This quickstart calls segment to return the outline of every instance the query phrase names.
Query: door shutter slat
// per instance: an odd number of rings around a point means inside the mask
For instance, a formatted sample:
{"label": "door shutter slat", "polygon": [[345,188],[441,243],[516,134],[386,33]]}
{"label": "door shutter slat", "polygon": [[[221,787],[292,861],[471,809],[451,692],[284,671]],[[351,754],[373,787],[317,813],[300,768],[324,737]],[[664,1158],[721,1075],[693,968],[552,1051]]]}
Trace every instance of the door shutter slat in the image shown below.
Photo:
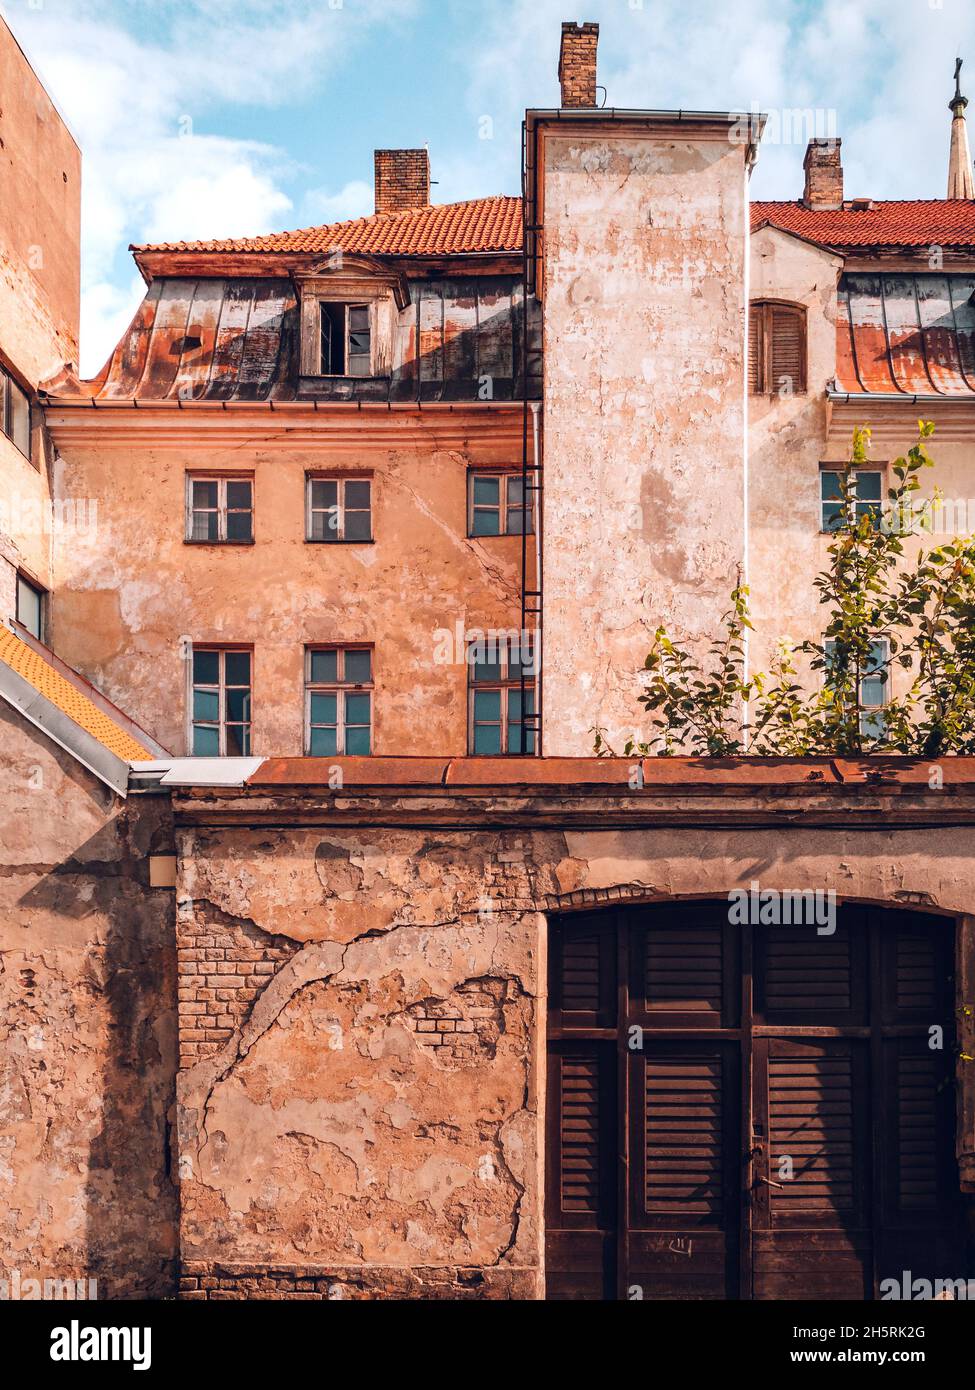
{"label": "door shutter slat", "polygon": [[761,355],[763,338],[762,327],[763,309],[761,305],[752,304],[749,311],[748,382],[749,391],[754,395],[762,389]]}
{"label": "door shutter slat", "polygon": [[769,1057],[769,1094],[770,1176],[773,1182],[771,1197],[773,1222],[777,1216],[849,1210],[854,1205],[854,1076],[851,1056],[784,1055]]}
{"label": "door shutter slat", "polygon": [[769,330],[771,335],[770,366],[772,379],[767,385],[768,390],[778,392],[783,386],[783,378],[790,386],[792,391],[801,391],[804,387],[804,317],[800,310],[772,305],[769,315]]}
{"label": "door shutter slat", "polygon": [[645,1140],[645,1163],[644,1184],[645,1210],[649,1213],[673,1212],[721,1215],[724,1201],[723,1164],[723,1126],[724,1122],[723,1071],[720,1057],[649,1056],[644,1062]]}

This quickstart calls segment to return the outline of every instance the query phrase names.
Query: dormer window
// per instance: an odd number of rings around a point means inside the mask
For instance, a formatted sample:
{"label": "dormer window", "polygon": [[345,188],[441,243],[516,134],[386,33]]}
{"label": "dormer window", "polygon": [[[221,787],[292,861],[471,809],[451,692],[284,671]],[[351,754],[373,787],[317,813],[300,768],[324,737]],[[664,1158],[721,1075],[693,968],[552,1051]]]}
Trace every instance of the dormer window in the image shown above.
{"label": "dormer window", "polygon": [[369,377],[373,375],[372,364],[370,311],[368,305],[320,302],[320,375],[327,376]]}

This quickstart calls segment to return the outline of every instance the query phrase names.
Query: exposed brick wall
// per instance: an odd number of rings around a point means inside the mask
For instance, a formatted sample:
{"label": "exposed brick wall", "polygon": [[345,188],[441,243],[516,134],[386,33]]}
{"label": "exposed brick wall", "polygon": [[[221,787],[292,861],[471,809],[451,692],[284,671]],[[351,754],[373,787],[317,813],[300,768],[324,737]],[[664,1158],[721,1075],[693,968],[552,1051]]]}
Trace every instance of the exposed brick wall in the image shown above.
{"label": "exposed brick wall", "polygon": [[559,67],[559,78],[561,86],[561,103],[563,108],[594,108],[596,104],[596,80],[599,25],[595,23],[576,24],[568,22],[563,23]]}
{"label": "exposed brick wall", "polygon": [[376,150],[375,155],[375,209],[377,213],[393,212],[426,207],[430,205],[430,178],[429,155],[426,149]]}
{"label": "exposed brick wall", "polygon": [[343,1301],[437,1299],[452,1301],[530,1299],[538,1297],[537,1277],[533,1271],[455,1266],[400,1268],[381,1267],[361,1268],[318,1266],[270,1265],[194,1261],[183,1263],[179,1297],[183,1301]]}
{"label": "exposed brick wall", "polygon": [[178,1005],[181,1066],[187,1067],[216,1052],[246,1018],[254,1001],[281,965],[291,958],[297,948],[295,943],[265,933],[210,906],[178,923]]}
{"label": "exposed brick wall", "polygon": [[836,209],[842,207],[844,199],[844,175],[841,160],[841,139],[818,139],[810,141],[804,161],[805,177],[804,203],[807,207],[821,209]]}

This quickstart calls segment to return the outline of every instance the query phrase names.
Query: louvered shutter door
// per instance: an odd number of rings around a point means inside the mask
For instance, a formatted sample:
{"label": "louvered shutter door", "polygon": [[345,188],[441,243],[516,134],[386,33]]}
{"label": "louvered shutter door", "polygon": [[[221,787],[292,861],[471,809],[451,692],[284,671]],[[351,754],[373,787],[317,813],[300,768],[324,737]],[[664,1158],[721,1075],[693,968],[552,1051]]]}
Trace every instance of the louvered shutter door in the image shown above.
{"label": "louvered shutter door", "polygon": [[766,390],[774,393],[799,392],[805,390],[805,315],[798,309],[775,305],[768,308],[768,331],[771,340],[769,354],[771,380],[766,385]]}
{"label": "louvered shutter door", "polygon": [[758,303],[752,303],[749,307],[748,332],[748,381],[749,391],[753,394],[761,392],[763,375],[762,360],[764,306]]}

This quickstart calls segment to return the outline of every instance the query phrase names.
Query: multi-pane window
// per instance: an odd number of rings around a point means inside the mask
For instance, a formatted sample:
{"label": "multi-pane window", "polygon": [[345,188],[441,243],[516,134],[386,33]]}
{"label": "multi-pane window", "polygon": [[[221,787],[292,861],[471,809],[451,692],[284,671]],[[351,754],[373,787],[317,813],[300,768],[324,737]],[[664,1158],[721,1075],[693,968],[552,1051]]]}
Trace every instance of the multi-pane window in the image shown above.
{"label": "multi-pane window", "polygon": [[[884,735],[886,724],[884,712],[888,697],[889,673],[889,647],[886,639],[877,639],[871,643],[869,656],[859,683],[860,729],[862,736],[870,738],[879,738]],[[835,661],[837,643],[829,640],[824,646],[828,668]]]}
{"label": "multi-pane window", "polygon": [[[473,642],[468,653],[469,679],[469,746],[473,756],[535,755],[535,734],[532,718],[535,714],[535,687],[533,659],[530,644],[524,652],[518,640],[502,637],[495,641]],[[522,683],[523,665],[525,670],[524,719],[522,709]]]}
{"label": "multi-pane window", "polygon": [[192,659],[192,752],[194,756],[248,756],[251,750],[252,656],[249,650],[194,648]]}
{"label": "multi-pane window", "polygon": [[193,542],[237,544],[250,543],[253,539],[253,481],[248,478],[240,479],[187,475],[187,525],[186,540]]}
{"label": "multi-pane window", "polygon": [[[883,476],[881,472],[867,469],[856,469],[851,472],[851,503],[857,520],[869,514],[878,524],[881,516]],[[821,474],[821,530],[832,531],[845,524],[847,517],[847,505],[842,496],[842,472],[823,470]]]}
{"label": "multi-pane window", "polygon": [[21,575],[17,575],[16,588],[16,620],[36,638],[40,640],[42,636],[43,618],[43,592]]}
{"label": "multi-pane window", "polygon": [[804,392],[806,388],[806,311],[803,306],[753,300],[749,312],[749,388],[752,393],[786,396]]}
{"label": "multi-pane window", "polygon": [[322,375],[333,376],[368,377],[372,374],[370,314],[369,306],[322,302],[320,306],[320,371]]}
{"label": "multi-pane window", "polygon": [[28,459],[31,455],[31,410],[28,396],[6,371],[0,368],[0,429]]}
{"label": "multi-pane window", "polygon": [[307,507],[306,538],[312,542],[337,543],[367,542],[372,540],[372,489],[370,480],[362,478],[331,478],[309,477],[307,481]]}
{"label": "multi-pane window", "polygon": [[530,535],[533,531],[533,517],[532,494],[530,488],[526,499],[521,472],[470,472],[469,477],[469,519],[468,533],[471,537],[505,535],[521,535],[526,528]]}
{"label": "multi-pane window", "polygon": [[369,647],[325,647],[308,649],[306,653],[306,751],[309,756],[369,756],[372,751],[373,652]]}

